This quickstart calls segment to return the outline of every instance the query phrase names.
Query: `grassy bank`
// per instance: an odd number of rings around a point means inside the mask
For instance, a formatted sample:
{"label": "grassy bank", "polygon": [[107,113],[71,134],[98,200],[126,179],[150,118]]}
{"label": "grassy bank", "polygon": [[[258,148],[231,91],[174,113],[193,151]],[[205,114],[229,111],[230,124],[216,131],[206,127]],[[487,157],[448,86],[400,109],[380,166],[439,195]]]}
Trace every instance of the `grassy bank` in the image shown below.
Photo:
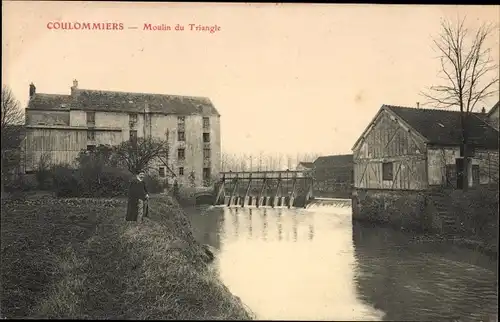
{"label": "grassy bank", "polygon": [[49,197],[26,200],[2,200],[1,235],[2,284],[1,316],[9,318],[23,318],[144,319],[252,319],[243,304],[222,284],[209,268],[203,247],[194,240],[189,222],[176,202],[165,196],[154,196],[150,202],[150,218],[141,225],[124,222],[126,201],[122,199],[99,200],[95,199],[56,199]]}

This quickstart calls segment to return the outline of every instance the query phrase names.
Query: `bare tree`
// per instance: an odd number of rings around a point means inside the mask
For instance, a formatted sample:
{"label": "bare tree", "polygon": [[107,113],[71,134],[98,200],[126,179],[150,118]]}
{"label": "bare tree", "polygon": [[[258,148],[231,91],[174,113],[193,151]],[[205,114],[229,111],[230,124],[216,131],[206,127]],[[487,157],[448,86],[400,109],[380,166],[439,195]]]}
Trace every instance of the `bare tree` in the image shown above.
{"label": "bare tree", "polygon": [[165,155],[168,155],[169,145],[167,141],[154,138],[136,138],[131,140],[123,142],[114,148],[118,160],[126,166],[130,172],[135,173],[149,169],[153,162],[158,161],[162,162],[167,168],[169,164],[166,164]]}
{"label": "bare tree", "polygon": [[444,20],[441,25],[442,29],[440,34],[433,40],[435,49],[438,53],[441,64],[440,75],[444,81],[442,85],[431,86],[427,91],[420,93],[428,100],[427,103],[443,108],[458,107],[460,111],[461,133],[460,157],[464,159],[462,171],[463,175],[459,176],[458,186],[466,189],[468,180],[468,152],[467,147],[469,143],[468,122],[476,106],[499,91],[496,86],[498,82],[498,67],[490,56],[491,49],[486,46],[486,42],[494,27],[490,24],[482,24],[475,32],[465,27],[465,18],[455,24]]}
{"label": "bare tree", "polygon": [[0,125],[1,129],[1,153],[2,157],[1,162],[1,174],[2,172],[1,189],[3,193],[4,187],[4,179],[7,177],[5,172],[10,170],[14,167],[19,165],[21,152],[20,147],[22,140],[24,118],[24,114],[19,102],[14,96],[10,88],[6,85],[2,85],[1,100],[1,120]]}
{"label": "bare tree", "polygon": [[1,100],[2,104],[1,109],[1,123],[2,135],[7,127],[11,125],[22,125],[24,122],[24,113],[20,107],[20,103],[14,96],[10,88],[6,85],[2,85]]}
{"label": "bare tree", "polygon": [[293,163],[292,159],[292,155],[288,154],[287,157],[287,169],[291,170],[293,166],[292,163]]}

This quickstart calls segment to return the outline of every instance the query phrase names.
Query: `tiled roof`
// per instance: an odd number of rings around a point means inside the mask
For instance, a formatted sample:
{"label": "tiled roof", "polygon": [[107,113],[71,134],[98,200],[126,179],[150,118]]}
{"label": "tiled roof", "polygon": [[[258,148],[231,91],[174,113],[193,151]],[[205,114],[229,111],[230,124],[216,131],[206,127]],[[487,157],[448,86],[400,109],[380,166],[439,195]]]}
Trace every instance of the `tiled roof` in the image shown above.
{"label": "tiled roof", "polygon": [[66,104],[66,107],[73,109],[134,112],[142,112],[147,107],[150,112],[186,115],[192,114],[213,115],[220,115],[209,98],[158,94],[138,93],[76,89],[75,95],[35,94],[33,98],[30,100],[29,107],[34,109],[61,108],[61,104]]}
{"label": "tiled roof", "polygon": [[37,93],[29,100],[29,108],[48,109],[58,109],[64,107],[69,107],[73,101],[71,95],[49,94]]}
{"label": "tiled roof", "polygon": [[352,154],[349,154],[345,155],[338,155],[322,156],[317,158],[314,162],[314,166],[317,167],[329,167],[344,166],[348,166],[352,164],[353,162],[353,156]]}
{"label": "tiled roof", "polygon": [[[429,109],[384,105],[384,106],[402,119],[416,131],[426,138],[431,144],[446,145],[459,145],[461,141],[461,131],[460,112],[440,109]],[[499,132],[488,125],[483,121],[481,113],[472,113],[469,118],[468,123],[468,128],[470,143],[477,147],[498,149],[498,136]]]}

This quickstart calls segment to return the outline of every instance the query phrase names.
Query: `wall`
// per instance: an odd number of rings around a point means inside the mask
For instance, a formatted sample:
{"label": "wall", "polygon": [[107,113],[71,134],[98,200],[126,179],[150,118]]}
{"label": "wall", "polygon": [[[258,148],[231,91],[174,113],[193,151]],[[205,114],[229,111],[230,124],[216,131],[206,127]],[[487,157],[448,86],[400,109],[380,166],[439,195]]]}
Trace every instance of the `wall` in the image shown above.
{"label": "wall", "polygon": [[70,115],[69,110],[64,111],[50,110],[52,111],[34,110],[26,109],[26,124],[33,125],[41,124],[52,125],[69,125],[70,121]]}
{"label": "wall", "polygon": [[85,111],[77,110],[71,110],[70,113],[70,126],[87,126],[86,119],[86,113]]}
{"label": "wall", "polygon": [[[418,190],[427,188],[426,159],[426,146],[423,140],[418,135],[413,133],[403,124],[385,110],[382,110],[379,116],[374,120],[374,124],[353,150],[354,158],[354,186],[358,188],[383,189],[395,189]],[[382,175],[382,164],[385,162],[393,162],[393,180],[383,180]]]}
{"label": "wall", "polygon": [[[446,184],[446,165],[454,165],[456,162],[456,158],[460,157],[460,151],[459,147],[429,147],[427,151],[428,157],[428,175],[429,185],[437,186]],[[480,184],[486,184],[498,182],[498,151],[477,150],[469,165],[469,174],[472,173],[472,165],[478,165],[480,172]],[[472,174],[469,177],[469,186],[473,187]]]}
{"label": "wall", "polygon": [[489,116],[488,121],[491,125],[497,129],[499,129],[499,108],[497,107],[493,113]]}
{"label": "wall", "polygon": [[220,120],[220,116],[214,115],[210,117],[210,122],[211,128],[210,126],[211,140],[211,149],[212,153],[211,158],[212,159],[211,166],[211,170],[213,178],[219,178],[221,170],[221,144],[222,144],[221,140],[220,125],[221,127]]}
{"label": "wall", "polygon": [[353,220],[387,224],[399,228],[438,233],[479,243],[483,248],[497,253],[498,235],[498,187],[477,187],[467,191],[446,189],[438,192],[434,191],[395,191],[358,189],[354,191],[352,196]]}
{"label": "wall", "polygon": [[498,208],[499,205],[498,186],[494,187],[481,187],[477,189],[471,189],[467,191],[456,190],[451,192],[445,200],[445,204],[451,214],[455,214],[455,227],[459,234],[465,238],[481,243],[485,249],[494,253],[498,253],[498,236],[499,228],[498,221],[499,217]]}
{"label": "wall", "polygon": [[87,144],[87,133],[83,130],[45,129],[32,129],[28,128],[26,131],[26,139],[24,148],[25,154],[25,166],[26,171],[31,171],[36,170],[39,161],[42,156],[47,156],[52,164],[56,164],[65,163],[72,164],[82,149],[86,148]]}
{"label": "wall", "polygon": [[392,191],[386,190],[376,190],[356,189],[353,194],[352,206],[353,208],[353,220],[366,221],[376,223],[388,224],[399,228],[403,227],[419,230],[432,228],[432,219],[426,216],[424,212],[425,206],[425,193],[405,190],[396,190]]}
{"label": "wall", "polygon": [[[195,185],[202,186],[203,167],[210,167],[213,175],[218,175],[220,171],[221,145],[220,130],[220,120],[218,116],[210,116],[210,143],[203,143],[203,116],[199,115],[186,115],[184,129],[185,137],[185,141],[178,141],[178,115],[166,115],[153,114],[151,120],[151,136],[165,139],[168,131],[168,137],[171,149],[168,158],[171,169],[176,173],[178,181],[183,184],[189,184],[189,174],[193,171],[195,175]],[[210,163],[203,159],[203,150],[205,146],[211,149]],[[185,148],[185,160],[178,160],[178,156],[177,152],[179,148]],[[184,168],[184,175],[180,176],[179,171],[180,166]],[[158,162],[157,166],[163,166],[162,162]]]}
{"label": "wall", "polygon": [[[177,115],[149,114],[145,115],[141,113],[137,113],[137,123],[131,128],[128,113],[108,112],[95,111],[95,140],[87,140],[87,130],[86,111],[72,110],[63,114],[57,111],[47,111],[43,113],[30,111],[32,116],[30,120],[35,121],[44,117],[49,121],[45,121],[48,125],[51,120],[59,119],[61,114],[66,116],[66,124],[75,127],[80,127],[84,129],[33,129],[27,139],[26,149],[30,152],[26,169],[30,172],[38,161],[41,155],[49,151],[54,162],[73,162],[80,150],[86,148],[88,144],[97,145],[101,144],[116,145],[130,138],[130,129],[137,130],[138,137],[150,136],[161,139],[167,139],[166,132],[171,145],[170,154],[168,158],[170,167],[178,176],[180,167],[184,167],[184,175],[178,178],[181,183],[189,184],[189,174],[194,171],[196,185],[202,185],[203,167],[210,167],[213,178],[219,175],[221,154],[220,121],[220,116],[210,116],[210,143],[203,143],[203,115],[185,115],[185,142],[178,142],[177,137]],[[177,160],[177,148],[185,148],[186,157],[184,161]],[[211,160],[203,160],[203,147],[211,148]],[[157,172],[160,166],[164,166],[163,162],[158,161],[155,166]]]}

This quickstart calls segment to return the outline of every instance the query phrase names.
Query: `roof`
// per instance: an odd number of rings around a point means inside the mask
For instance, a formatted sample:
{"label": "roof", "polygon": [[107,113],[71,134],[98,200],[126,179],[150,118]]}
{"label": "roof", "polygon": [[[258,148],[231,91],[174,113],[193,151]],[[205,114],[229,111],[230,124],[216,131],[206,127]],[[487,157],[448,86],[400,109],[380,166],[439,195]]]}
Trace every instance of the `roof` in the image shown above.
{"label": "roof", "polygon": [[[427,139],[427,143],[439,145],[459,145],[461,142],[461,127],[460,112],[440,109],[430,109],[403,107],[399,106],[383,105],[383,108],[387,109],[400,118],[420,134]],[[498,149],[498,131],[487,124],[481,117],[481,113],[472,113],[469,118],[468,123],[470,143],[477,147]]]}
{"label": "roof", "polygon": [[71,95],[49,94],[37,93],[29,100],[28,108],[44,109],[48,109],[61,108],[65,103],[68,107],[73,101]]}
{"label": "roof", "polygon": [[301,165],[307,168],[312,168],[314,164],[312,163],[314,162],[299,162],[299,165]]}
{"label": "roof", "polygon": [[36,93],[30,101],[28,107],[31,109],[50,109],[67,108],[75,110],[86,110],[136,112],[143,112],[145,108],[154,113],[174,114],[185,115],[195,114],[206,115],[220,115],[212,103],[209,98],[160,94],[123,92],[80,89],[75,89],[75,95],[64,95]]}
{"label": "roof", "polygon": [[348,154],[344,155],[338,155],[322,156],[317,158],[314,162],[314,166],[317,167],[329,167],[344,166],[348,166],[352,164],[353,162],[353,155],[351,154]]}
{"label": "roof", "polygon": [[500,105],[500,101],[498,101],[490,110],[487,114],[487,116],[489,116],[493,114],[497,109],[498,111],[498,109]]}

